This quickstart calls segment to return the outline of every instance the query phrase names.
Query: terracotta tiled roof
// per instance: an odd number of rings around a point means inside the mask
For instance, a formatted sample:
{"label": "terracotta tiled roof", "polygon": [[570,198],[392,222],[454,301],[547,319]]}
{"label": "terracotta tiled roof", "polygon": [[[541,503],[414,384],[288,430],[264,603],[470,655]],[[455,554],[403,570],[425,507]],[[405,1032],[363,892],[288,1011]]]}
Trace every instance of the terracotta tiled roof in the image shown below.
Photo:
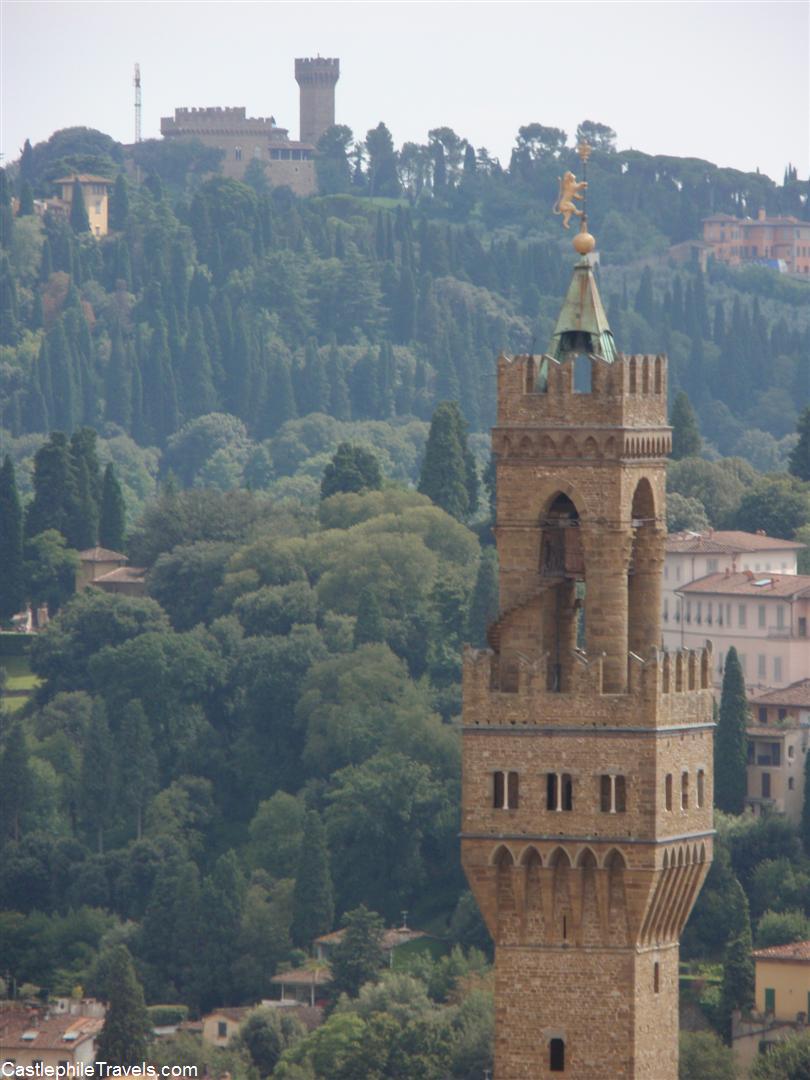
{"label": "terracotta tiled roof", "polygon": [[114,182],[111,178],[90,174],[74,174],[69,176],[63,177],[54,181],[57,184],[66,184],[71,183],[78,179],[82,183],[103,183],[113,187]]}
{"label": "terracotta tiled roof", "polygon": [[777,960],[810,962],[810,940],[756,950],[752,954],[755,959]]}
{"label": "terracotta tiled roof", "polygon": [[761,705],[785,705],[810,706],[810,677],[793,683],[786,687],[780,689],[766,690],[761,694],[751,699],[752,704]]}
{"label": "terracotta tiled roof", "polygon": [[122,553],[118,552],[98,546],[79,552],[79,557],[82,562],[112,562],[117,561],[123,563],[128,562],[128,557]]}
{"label": "terracotta tiled roof", "polygon": [[750,552],[798,550],[806,546],[799,542],[772,537],[759,533],[752,533],[736,530],[715,530],[701,533],[687,531],[669,535],[666,540],[666,551],[676,553],[725,553],[730,554]]}
{"label": "terracotta tiled roof", "polygon": [[61,1014],[45,1016],[36,1013],[32,1015],[28,1010],[12,1010],[0,1012],[0,1051],[29,1049],[44,1050],[68,1050],[91,1038],[96,1037],[104,1025],[104,1019]]}
{"label": "terracotta tiled roof", "polygon": [[224,1007],[216,1009],[203,1018],[204,1021],[214,1017],[222,1016],[235,1022],[240,1023],[256,1006],[244,1006],[242,1007]]}
{"label": "terracotta tiled roof", "polygon": [[[426,932],[405,927],[406,928],[392,928],[384,931],[381,940],[382,950],[388,951],[411,940],[416,940],[426,936]],[[340,929],[313,939],[316,944],[336,945],[342,940],[345,934],[345,929]]]}
{"label": "terracotta tiled roof", "polygon": [[109,582],[133,582],[140,583],[145,581],[146,569],[139,567],[121,566],[98,577],[90,584],[97,585]]}
{"label": "terracotta tiled roof", "polygon": [[810,575],[791,575],[768,572],[749,572],[727,573],[722,572],[711,574],[683,586],[675,591],[679,593],[719,595],[741,595],[762,598],[793,598],[805,595],[810,596]]}
{"label": "terracotta tiled roof", "polygon": [[315,968],[302,967],[275,975],[269,980],[273,983],[279,985],[324,986],[331,982],[331,968],[325,964]]}

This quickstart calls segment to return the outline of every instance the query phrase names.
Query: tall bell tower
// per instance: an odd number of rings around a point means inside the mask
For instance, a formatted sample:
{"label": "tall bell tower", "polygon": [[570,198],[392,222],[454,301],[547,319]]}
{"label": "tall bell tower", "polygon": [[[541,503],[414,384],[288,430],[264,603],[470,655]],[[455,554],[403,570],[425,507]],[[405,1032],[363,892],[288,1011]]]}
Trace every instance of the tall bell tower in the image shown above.
{"label": "tall bell tower", "polygon": [[[499,357],[497,420],[491,439],[497,466],[496,540],[500,567],[500,614],[488,633],[490,649],[465,651],[463,683],[462,861],[468,880],[495,943],[495,1080],[544,1080],[559,1075],[578,1080],[678,1080],[678,941],[712,856],[712,706],[710,650],[661,653],[660,588],[665,536],[665,460],[669,450],[666,357],[623,355],[616,351],[589,257],[595,246],[581,202],[586,185],[566,173],[557,206],[566,228],[573,214],[581,220],[573,245],[580,256],[546,356]],[[579,147],[585,165],[590,148]]]}

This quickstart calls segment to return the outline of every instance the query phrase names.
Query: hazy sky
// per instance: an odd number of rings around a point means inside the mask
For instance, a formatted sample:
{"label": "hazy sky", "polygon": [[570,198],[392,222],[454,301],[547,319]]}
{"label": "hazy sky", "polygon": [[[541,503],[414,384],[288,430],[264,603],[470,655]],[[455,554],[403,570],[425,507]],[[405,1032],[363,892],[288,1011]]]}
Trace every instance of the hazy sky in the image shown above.
{"label": "hazy sky", "polygon": [[6,162],[16,158],[26,136],[36,143],[62,127],[86,124],[125,142],[133,141],[133,63],[142,64],[144,137],[159,136],[159,120],[179,106],[246,105],[249,115],[270,116],[298,136],[298,98],[292,70],[295,56],[338,56],[337,121],[349,125],[358,137],[384,119],[397,143],[425,140],[428,128],[447,125],[507,163],[518,126],[534,121],[564,128],[572,141],[577,122],[588,117],[616,128],[619,147],[702,158],[743,169],[759,168],[779,181],[789,160],[804,178],[810,170],[810,8],[807,2],[569,2],[530,3],[452,2],[280,3],[213,0],[206,2],[0,0],[2,62],[0,144]]}

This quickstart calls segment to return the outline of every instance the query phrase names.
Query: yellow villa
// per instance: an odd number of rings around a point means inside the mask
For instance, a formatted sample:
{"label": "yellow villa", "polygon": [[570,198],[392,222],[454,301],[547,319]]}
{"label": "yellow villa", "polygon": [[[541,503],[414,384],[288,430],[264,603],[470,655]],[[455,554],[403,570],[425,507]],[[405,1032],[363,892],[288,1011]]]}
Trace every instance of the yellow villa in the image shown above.
{"label": "yellow villa", "polygon": [[108,216],[109,190],[114,182],[108,178],[87,174],[75,174],[55,180],[55,184],[61,191],[60,198],[69,211],[72,200],[75,181],[78,181],[81,186],[90,226],[90,232],[97,237],[107,236],[108,232]]}

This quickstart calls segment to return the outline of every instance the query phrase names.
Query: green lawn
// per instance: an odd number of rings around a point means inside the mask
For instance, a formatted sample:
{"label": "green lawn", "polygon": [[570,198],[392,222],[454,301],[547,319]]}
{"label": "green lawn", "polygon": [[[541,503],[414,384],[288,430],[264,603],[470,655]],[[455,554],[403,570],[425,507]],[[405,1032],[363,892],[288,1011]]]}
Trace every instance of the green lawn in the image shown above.
{"label": "green lawn", "polygon": [[7,674],[6,690],[11,691],[32,691],[38,686],[40,681],[36,675],[32,674],[27,657],[23,656],[0,656],[0,667],[4,668]]}

